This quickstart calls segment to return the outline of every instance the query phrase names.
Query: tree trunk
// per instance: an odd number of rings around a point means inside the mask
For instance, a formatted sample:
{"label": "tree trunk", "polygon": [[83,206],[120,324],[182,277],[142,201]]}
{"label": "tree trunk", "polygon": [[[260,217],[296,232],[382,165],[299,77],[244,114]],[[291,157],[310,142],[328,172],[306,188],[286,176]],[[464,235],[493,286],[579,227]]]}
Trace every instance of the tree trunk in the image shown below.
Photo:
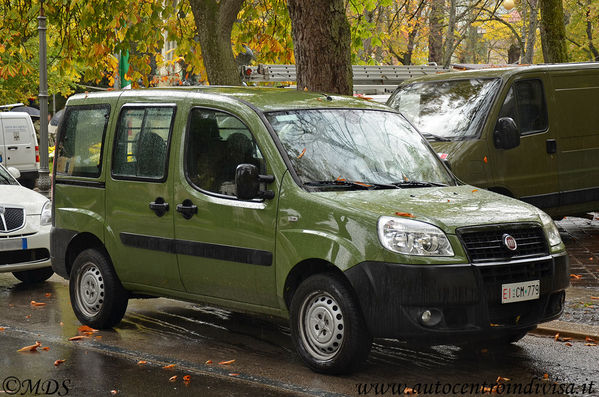
{"label": "tree trunk", "polygon": [[449,18],[444,49],[443,54],[443,64],[446,68],[450,65],[452,56],[455,49],[454,45],[455,43],[456,16],[456,0],[450,0],[449,14]]}
{"label": "tree trunk", "polygon": [[528,21],[528,28],[525,51],[524,55],[522,58],[522,63],[527,64],[532,64],[534,57],[534,48],[536,40],[536,33],[538,26],[538,0],[529,0],[528,2],[530,5],[530,11]]}
{"label": "tree trunk", "polygon": [[316,0],[288,0],[288,8],[292,25],[292,33],[296,63],[297,89],[302,90],[306,88],[311,91],[326,92],[353,95],[353,74],[351,64],[351,39],[350,26],[345,13],[344,0],[332,0],[328,1]]}
{"label": "tree trunk", "polygon": [[443,26],[444,6],[444,0],[432,0],[429,17],[429,27],[430,31],[428,44],[429,48],[428,62],[435,62],[441,66],[443,59],[443,34],[442,30]]}
{"label": "tree trunk", "polygon": [[545,63],[559,63],[568,62],[568,56],[566,42],[566,34],[565,29],[563,7],[562,0],[540,0],[541,19],[542,31],[542,44]]}
{"label": "tree trunk", "polygon": [[589,61],[599,61],[599,52],[595,46],[594,47],[593,38],[592,24],[591,15],[591,0],[587,0],[587,5],[588,7],[586,13],[586,31],[589,44],[589,50],[591,55]]}
{"label": "tree trunk", "polygon": [[213,85],[241,85],[241,77],[233,53],[231,43],[231,31],[244,0],[189,0],[197,29],[203,60],[209,83]]}

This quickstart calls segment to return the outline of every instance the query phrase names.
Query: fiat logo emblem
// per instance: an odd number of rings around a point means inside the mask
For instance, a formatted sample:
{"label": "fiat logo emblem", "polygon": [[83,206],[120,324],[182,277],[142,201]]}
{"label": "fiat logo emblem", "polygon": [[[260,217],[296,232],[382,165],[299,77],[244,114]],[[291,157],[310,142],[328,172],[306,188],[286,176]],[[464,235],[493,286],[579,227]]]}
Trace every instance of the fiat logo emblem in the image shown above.
{"label": "fiat logo emblem", "polygon": [[517,248],[517,244],[516,239],[512,236],[508,234],[504,234],[502,237],[503,243],[506,248],[511,251],[515,251]]}

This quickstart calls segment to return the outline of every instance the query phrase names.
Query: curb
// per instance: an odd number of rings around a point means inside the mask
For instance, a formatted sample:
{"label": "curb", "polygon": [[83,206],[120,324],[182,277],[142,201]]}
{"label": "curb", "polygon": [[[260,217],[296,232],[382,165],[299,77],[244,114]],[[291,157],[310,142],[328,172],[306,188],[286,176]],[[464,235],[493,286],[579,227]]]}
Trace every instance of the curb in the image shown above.
{"label": "curb", "polygon": [[586,337],[590,337],[596,340],[599,340],[599,326],[595,326],[591,325],[574,323],[556,320],[541,324],[534,330],[529,332],[533,334],[550,335],[552,336],[558,333],[562,336],[585,340]]}

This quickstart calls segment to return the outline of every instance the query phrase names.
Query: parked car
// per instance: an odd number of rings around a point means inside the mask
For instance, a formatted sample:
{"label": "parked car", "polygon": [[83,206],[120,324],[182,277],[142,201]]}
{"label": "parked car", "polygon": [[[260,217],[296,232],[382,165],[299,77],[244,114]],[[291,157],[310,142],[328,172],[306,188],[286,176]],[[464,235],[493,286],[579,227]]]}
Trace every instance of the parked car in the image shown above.
{"label": "parked car", "polygon": [[401,84],[387,103],[398,110],[424,134],[438,153],[449,161],[453,172],[465,182],[525,201],[541,208],[555,218],[582,214],[599,209],[599,69],[599,63],[580,63],[515,67],[448,73],[410,80]]}
{"label": "parked car", "polygon": [[552,218],[529,204],[460,183],[444,166],[424,138],[402,116],[386,106],[354,98],[278,89],[208,87],[183,90],[134,90],[71,96],[58,132],[54,174],[54,223],[51,236],[52,261],[55,272],[68,279],[73,310],[81,322],[95,328],[109,328],[121,322],[130,296],[165,296],[288,320],[297,351],[307,365],[317,372],[338,373],[348,372],[367,358],[373,337],[413,339],[432,344],[507,343],[518,340],[539,323],[557,318],[563,310],[564,291],[568,284],[568,257]]}
{"label": "parked car", "polygon": [[12,272],[15,277],[25,283],[35,283],[44,281],[50,277],[53,273],[51,266],[49,248],[50,243],[51,215],[51,203],[47,198],[36,192],[21,186],[16,179],[19,175],[19,171],[15,168],[7,169],[0,164],[0,272]]}
{"label": "parked car", "polygon": [[33,123],[29,114],[25,112],[0,112],[0,164],[18,169],[20,173],[19,179],[23,186],[32,189],[39,175],[39,148],[36,134]]}

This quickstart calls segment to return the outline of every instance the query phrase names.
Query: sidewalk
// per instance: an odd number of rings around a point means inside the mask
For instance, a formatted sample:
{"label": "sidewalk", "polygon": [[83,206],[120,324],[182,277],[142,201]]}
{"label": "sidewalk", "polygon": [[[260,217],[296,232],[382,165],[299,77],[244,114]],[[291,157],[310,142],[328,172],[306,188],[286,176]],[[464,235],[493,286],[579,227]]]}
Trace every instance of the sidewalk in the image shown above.
{"label": "sidewalk", "polygon": [[561,333],[559,335],[585,339],[587,335],[599,341],[599,213],[596,213],[594,219],[568,217],[556,223],[569,254],[570,262],[571,286],[566,292],[566,301],[563,314],[558,320],[540,325],[535,332],[549,334]]}

